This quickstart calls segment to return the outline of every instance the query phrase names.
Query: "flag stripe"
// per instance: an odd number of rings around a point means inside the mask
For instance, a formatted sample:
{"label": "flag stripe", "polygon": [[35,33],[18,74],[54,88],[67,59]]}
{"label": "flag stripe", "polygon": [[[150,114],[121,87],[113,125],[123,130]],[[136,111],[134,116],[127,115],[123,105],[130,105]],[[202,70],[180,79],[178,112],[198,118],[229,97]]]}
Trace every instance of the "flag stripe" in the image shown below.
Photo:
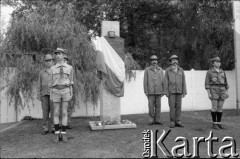
{"label": "flag stripe", "polygon": [[121,58],[112,47],[104,37],[101,37],[97,40],[96,44],[96,48],[103,53],[105,62],[107,66],[111,69],[114,74],[116,74],[117,78],[121,81],[124,82],[125,78],[125,65],[122,59]]}

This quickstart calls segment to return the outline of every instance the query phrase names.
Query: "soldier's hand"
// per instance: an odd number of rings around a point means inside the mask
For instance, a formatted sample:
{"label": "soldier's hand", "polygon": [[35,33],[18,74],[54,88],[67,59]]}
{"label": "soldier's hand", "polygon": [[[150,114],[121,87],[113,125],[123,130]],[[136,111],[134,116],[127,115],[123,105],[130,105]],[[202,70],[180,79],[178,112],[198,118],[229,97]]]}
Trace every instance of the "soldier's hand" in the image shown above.
{"label": "soldier's hand", "polygon": [[209,92],[208,96],[210,100],[212,100],[212,96]]}
{"label": "soldier's hand", "polygon": [[70,98],[71,101],[73,99],[73,95],[71,93]]}
{"label": "soldier's hand", "polygon": [[182,97],[183,98],[187,95],[185,94],[183,94]]}

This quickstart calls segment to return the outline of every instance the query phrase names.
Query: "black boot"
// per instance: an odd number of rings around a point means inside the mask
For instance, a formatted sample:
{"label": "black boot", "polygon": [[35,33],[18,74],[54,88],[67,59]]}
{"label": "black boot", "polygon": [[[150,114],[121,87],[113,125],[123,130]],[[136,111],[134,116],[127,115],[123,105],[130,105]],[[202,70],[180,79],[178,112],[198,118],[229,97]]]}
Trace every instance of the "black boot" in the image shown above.
{"label": "black boot", "polygon": [[54,124],[55,131],[59,131],[60,129],[60,128],[59,124]]}
{"label": "black boot", "polygon": [[213,123],[216,123],[217,121],[217,114],[216,113],[218,112],[212,112],[211,110],[211,114]]}
{"label": "black boot", "polygon": [[65,143],[67,143],[68,139],[67,140],[66,132],[67,126],[63,126],[62,124],[62,132],[61,130],[62,141]]}
{"label": "black boot", "polygon": [[211,113],[213,124],[212,128],[215,129],[219,129],[218,125],[216,124],[217,120],[217,112],[212,112],[211,110]]}
{"label": "black boot", "polygon": [[53,141],[58,142],[59,142],[60,138],[60,131],[59,124],[56,124],[54,125],[55,129],[56,139]]}
{"label": "black boot", "polygon": [[221,123],[222,116],[222,112],[217,112],[217,119],[218,127],[221,129],[225,129]]}

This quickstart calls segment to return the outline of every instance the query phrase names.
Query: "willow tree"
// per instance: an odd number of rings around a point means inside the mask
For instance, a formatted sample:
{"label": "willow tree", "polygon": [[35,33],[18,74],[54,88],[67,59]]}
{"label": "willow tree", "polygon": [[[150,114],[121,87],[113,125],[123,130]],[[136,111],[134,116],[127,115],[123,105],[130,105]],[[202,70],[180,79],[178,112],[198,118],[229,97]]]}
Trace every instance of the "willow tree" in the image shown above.
{"label": "willow tree", "polygon": [[[6,73],[6,69],[13,65],[15,68],[15,72],[13,76],[7,84],[8,88],[7,93],[13,100],[14,98],[17,106],[24,106],[21,99],[28,101],[34,97],[34,91],[38,77],[39,70],[42,68],[42,58],[44,54],[53,52],[57,47],[61,47],[67,49],[69,54],[70,63],[75,70],[75,90],[76,96],[81,95],[83,101],[90,101],[95,104],[97,103],[99,92],[98,88],[99,82],[97,75],[95,62],[95,51],[88,33],[88,30],[80,23],[74,19],[74,15],[73,6],[70,4],[59,3],[54,6],[44,2],[39,1],[38,7],[32,6],[24,9],[21,13],[13,14],[11,25],[7,32],[6,37],[1,45],[1,54],[0,71],[1,75],[9,78],[11,74],[8,70]],[[14,60],[14,64],[9,62]],[[11,61],[9,57],[13,57]]]}

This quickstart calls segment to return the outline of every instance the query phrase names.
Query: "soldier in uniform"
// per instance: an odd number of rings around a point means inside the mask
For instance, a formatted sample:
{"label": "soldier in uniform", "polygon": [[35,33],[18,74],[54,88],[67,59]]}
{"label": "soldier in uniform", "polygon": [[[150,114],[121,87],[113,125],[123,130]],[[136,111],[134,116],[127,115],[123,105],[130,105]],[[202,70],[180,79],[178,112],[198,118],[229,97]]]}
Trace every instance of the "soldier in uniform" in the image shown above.
{"label": "soldier in uniform", "polygon": [[[57,48],[54,52],[56,56],[57,64],[51,67],[50,70],[50,81],[49,85],[50,89],[50,96],[53,101],[54,107],[54,119],[55,133],[57,137],[55,141],[56,142],[58,142],[61,137],[63,142],[67,142],[68,140],[66,135],[67,121],[67,114],[68,102],[72,99],[73,91],[73,67],[64,62],[64,54],[68,54],[66,50],[61,48]],[[60,130],[59,123],[59,111],[61,105],[62,107],[62,122],[61,120],[62,126]]]}
{"label": "soldier in uniform", "polygon": [[[68,108],[67,111],[68,115],[66,116],[68,116],[67,125],[67,129],[72,129],[71,122],[71,118],[73,110],[74,102],[73,103],[74,93],[74,89],[73,91],[73,97],[69,102]],[[68,65],[69,60],[67,55],[64,55],[64,60]],[[61,115],[60,118],[61,120]]]}
{"label": "soldier in uniform", "polygon": [[212,128],[215,129],[224,129],[223,125],[221,124],[222,114],[222,109],[225,99],[229,98],[228,97],[227,89],[229,88],[226,75],[224,71],[220,68],[221,64],[220,58],[218,57],[214,57],[216,58],[211,59],[213,66],[213,67],[207,72],[205,82],[205,87],[208,93],[208,96],[212,103],[212,108],[211,113],[213,124]]}
{"label": "soldier in uniform", "polygon": [[170,128],[172,128],[176,126],[180,127],[184,127],[183,126],[180,119],[181,114],[182,100],[182,99],[187,93],[186,85],[185,76],[184,72],[182,68],[178,66],[178,62],[179,58],[177,55],[172,55],[170,58],[170,60],[171,66],[169,67],[165,70],[164,85],[164,93],[168,98],[169,105],[170,109]]}
{"label": "soldier in uniform", "polygon": [[[49,133],[49,127],[51,127],[52,134],[53,132],[54,134],[53,116],[53,107],[52,102],[50,99],[50,97],[49,86],[48,86],[50,78],[50,67],[53,66],[53,59],[52,55],[48,54],[46,54],[44,58],[45,63],[45,68],[40,71],[38,80],[37,99],[41,101],[42,106],[43,120],[42,126],[43,130],[42,135],[47,135],[45,134]],[[51,121],[49,115],[49,114],[51,114]]]}
{"label": "soldier in uniform", "polygon": [[156,124],[162,124],[160,120],[161,106],[161,98],[163,95],[163,82],[164,76],[163,69],[157,65],[158,61],[158,57],[156,55],[152,55],[150,59],[151,64],[152,65],[147,68],[146,69],[144,73],[144,92],[146,95],[148,99],[149,115],[149,125]]}

